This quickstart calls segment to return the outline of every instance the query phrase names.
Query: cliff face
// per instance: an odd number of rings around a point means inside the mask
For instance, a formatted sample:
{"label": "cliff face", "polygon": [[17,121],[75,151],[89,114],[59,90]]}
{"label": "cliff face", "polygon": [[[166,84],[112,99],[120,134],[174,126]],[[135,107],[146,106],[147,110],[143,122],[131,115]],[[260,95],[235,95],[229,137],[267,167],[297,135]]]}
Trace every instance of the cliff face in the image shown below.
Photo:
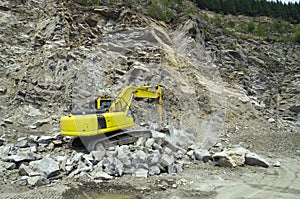
{"label": "cliff face", "polygon": [[[21,2],[1,1],[0,6],[0,34],[1,43],[0,76],[1,130],[9,139],[32,134],[45,134],[59,131],[59,117],[68,113],[71,109],[83,107],[89,100],[102,95],[115,96],[122,87],[129,85],[162,85],[164,90],[164,125],[169,124],[195,135],[196,144],[208,147],[217,141],[220,135],[224,135],[237,125],[253,119],[258,125],[273,125],[282,128],[299,128],[299,85],[300,48],[298,44],[274,43],[237,38],[225,34],[219,29],[198,18],[178,17],[173,24],[166,24],[149,18],[124,7],[85,7],[72,3],[50,0],[39,2],[29,0]],[[132,111],[136,118],[137,125],[146,122],[150,127],[159,122],[154,107],[143,101],[133,104]]]}

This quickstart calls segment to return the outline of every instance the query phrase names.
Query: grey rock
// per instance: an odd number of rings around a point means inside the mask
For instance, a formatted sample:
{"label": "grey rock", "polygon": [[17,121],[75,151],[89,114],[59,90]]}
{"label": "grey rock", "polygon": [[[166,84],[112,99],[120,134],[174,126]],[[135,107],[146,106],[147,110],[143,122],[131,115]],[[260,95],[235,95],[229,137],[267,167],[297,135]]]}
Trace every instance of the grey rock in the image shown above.
{"label": "grey rock", "polygon": [[162,146],[156,143],[153,143],[153,148],[156,150],[162,151],[163,150]]}
{"label": "grey rock", "polygon": [[117,152],[114,148],[114,150],[108,150],[106,151],[106,155],[109,157],[116,157],[117,156]]}
{"label": "grey rock", "polygon": [[46,179],[42,176],[32,176],[34,177],[30,177],[27,179],[28,185],[35,186],[40,186],[48,183],[47,179]]}
{"label": "grey rock", "polygon": [[49,157],[45,157],[41,160],[40,161],[38,167],[39,171],[44,173],[48,179],[49,178],[57,175],[59,175],[59,166],[58,162],[57,162],[53,159]]}
{"label": "grey rock", "polygon": [[88,161],[91,162],[95,159],[94,158],[92,154],[90,152],[89,154],[85,154],[83,155],[83,159]]}
{"label": "grey rock", "polygon": [[269,118],[268,121],[270,123],[274,123],[275,121],[275,119],[273,118]]}
{"label": "grey rock", "polygon": [[32,161],[36,160],[36,156],[32,153],[31,152],[23,153],[25,152],[21,152],[17,153],[18,154],[3,157],[2,160],[6,162],[14,162],[16,163],[25,161],[29,162],[27,161]]}
{"label": "grey rock", "polygon": [[155,141],[155,139],[153,138],[148,138],[146,142],[145,143],[145,147],[150,148],[151,148]]}
{"label": "grey rock", "polygon": [[115,160],[116,162],[115,158],[111,157],[105,157],[102,162],[102,164],[104,167],[105,172],[111,175],[115,175]]}
{"label": "grey rock", "polygon": [[62,140],[53,140],[52,142],[55,147],[57,147],[62,146],[63,142]]}
{"label": "grey rock", "polygon": [[167,139],[167,135],[163,133],[156,131],[151,131],[152,137],[153,138],[156,140],[156,139],[160,139],[165,140]]}
{"label": "grey rock", "polygon": [[140,168],[148,170],[149,168],[148,164],[142,163],[135,165],[135,168],[138,169]]}
{"label": "grey rock", "polygon": [[275,167],[280,167],[281,165],[282,164],[278,161],[277,161],[272,165]]}
{"label": "grey rock", "polygon": [[30,134],[29,139],[35,142],[38,142],[38,140],[40,137],[39,136],[31,135]]}
{"label": "grey rock", "polygon": [[200,149],[195,149],[194,152],[195,159],[199,161],[208,162],[210,158],[211,155],[210,154],[208,150]]}
{"label": "grey rock", "polygon": [[134,163],[144,163],[146,161],[147,155],[144,151],[140,150],[138,150],[138,151],[132,154],[131,156],[133,160],[131,161]]}
{"label": "grey rock", "polygon": [[26,112],[28,116],[32,117],[41,116],[42,114],[39,109],[34,108],[33,106],[29,105],[30,106],[25,106],[24,109]]}
{"label": "grey rock", "polygon": [[40,127],[45,124],[49,123],[51,121],[51,117],[50,119],[39,120],[37,121],[33,124],[29,126],[30,128],[35,129],[39,128]]}
{"label": "grey rock", "polygon": [[146,161],[148,165],[153,166],[151,165],[155,165],[160,161],[161,155],[158,153],[151,153],[153,154],[149,154],[147,157],[147,161]]}
{"label": "grey rock", "polygon": [[38,138],[37,142],[43,144],[49,144],[54,138],[51,136],[42,136]]}
{"label": "grey rock", "polygon": [[123,161],[127,161],[129,157],[129,152],[130,154],[129,148],[125,147],[119,147],[116,149],[117,153],[117,158],[123,162]]}
{"label": "grey rock", "polygon": [[251,152],[247,152],[245,156],[245,164],[255,166],[259,166],[267,168],[271,165],[266,161],[266,160],[255,153]]}
{"label": "grey rock", "polygon": [[1,160],[0,165],[2,166],[6,169],[8,170],[12,170],[16,168],[16,164],[13,162],[2,162]]}
{"label": "grey rock", "polygon": [[48,150],[52,151],[55,147],[54,143],[52,142],[50,142],[47,147]]}
{"label": "grey rock", "polygon": [[6,145],[4,146],[0,146],[0,158],[5,157],[3,156],[8,156],[8,155],[13,148],[13,145]]}
{"label": "grey rock", "polygon": [[138,177],[147,178],[148,176],[148,170],[140,168],[141,169],[137,169],[134,174],[137,178]]}
{"label": "grey rock", "polygon": [[69,166],[65,166],[65,170],[67,173],[71,173],[69,172],[73,171],[74,167],[73,165],[67,165]]}
{"label": "grey rock", "polygon": [[21,164],[21,166],[19,168],[19,172],[18,172],[20,176],[29,176],[33,171],[30,167],[23,164]]}
{"label": "grey rock", "polygon": [[178,151],[178,150],[182,150],[183,152],[183,148],[180,147],[168,141],[164,141],[163,144],[163,146],[166,146],[163,148],[169,148],[166,150],[169,150],[168,153],[174,152],[174,153]]}
{"label": "grey rock", "polygon": [[96,161],[101,161],[104,157],[106,152],[104,151],[106,150],[102,150],[98,151],[91,151],[91,153],[90,153]]}
{"label": "grey rock", "polygon": [[37,144],[33,144],[35,145],[31,145],[30,148],[30,152],[35,153],[39,152],[38,151],[38,147]]}
{"label": "grey rock", "polygon": [[176,173],[182,173],[183,171],[183,164],[174,164],[174,168]]}
{"label": "grey rock", "polygon": [[86,164],[85,162],[81,161],[80,160],[77,167],[78,173],[81,172],[85,171],[85,172],[93,170],[92,169],[92,164]]}
{"label": "grey rock", "polygon": [[116,159],[115,162],[115,175],[118,176],[122,176],[124,172],[124,166],[122,162],[120,160]]}
{"label": "grey rock", "polygon": [[80,152],[73,151],[72,155],[71,156],[73,161],[78,162],[82,160],[84,154]]}
{"label": "grey rock", "polygon": [[10,119],[3,119],[3,122],[7,124],[13,124],[13,121]]}
{"label": "grey rock", "polygon": [[111,157],[105,157],[102,161],[102,165],[105,166],[110,164],[114,164],[115,162],[115,158]]}
{"label": "grey rock", "polygon": [[161,158],[161,162],[160,160],[162,166],[164,167],[172,165],[174,162],[175,161],[173,155],[163,154]]}
{"label": "grey rock", "polygon": [[139,137],[135,144],[137,146],[144,146],[145,140],[145,138],[143,137]]}
{"label": "grey rock", "polygon": [[29,142],[28,139],[25,138],[25,139],[20,140],[15,146],[20,148],[24,148],[29,146],[28,143]]}
{"label": "grey rock", "polygon": [[180,151],[178,151],[173,154],[176,160],[177,159],[182,159],[186,152],[187,151],[178,150]]}
{"label": "grey rock", "polygon": [[106,180],[114,179],[112,178],[114,177],[104,172],[101,171],[99,172],[93,174],[95,175],[91,176],[95,179],[99,179]]}
{"label": "grey rock", "polygon": [[169,173],[167,174],[172,174],[172,175],[177,173],[181,173],[183,170],[183,163],[174,163],[164,168],[162,171],[165,171]]}
{"label": "grey rock", "polygon": [[159,175],[160,173],[160,168],[157,166],[151,166],[149,169],[149,175]]}
{"label": "grey rock", "polygon": [[172,154],[173,150],[166,146],[164,149],[164,152],[167,154]]}
{"label": "grey rock", "polygon": [[122,146],[116,149],[117,151],[117,159],[121,161],[125,167],[130,167],[131,165],[130,154],[129,147],[128,146],[124,147],[126,146]]}

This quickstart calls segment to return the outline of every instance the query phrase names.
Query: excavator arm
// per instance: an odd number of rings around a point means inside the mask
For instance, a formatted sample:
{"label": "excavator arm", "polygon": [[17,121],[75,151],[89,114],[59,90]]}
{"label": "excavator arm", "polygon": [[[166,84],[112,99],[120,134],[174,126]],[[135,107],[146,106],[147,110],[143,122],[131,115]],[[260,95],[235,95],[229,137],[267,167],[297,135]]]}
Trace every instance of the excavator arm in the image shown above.
{"label": "excavator arm", "polygon": [[[150,90],[151,86],[141,86],[137,87],[129,86],[122,89],[115,99],[116,100],[111,100],[111,104],[107,112],[103,112],[103,107],[99,105],[101,104],[100,99],[95,100],[96,104],[96,110],[94,109],[87,111],[73,111],[77,114],[70,114],[61,118],[61,134],[67,136],[90,136],[105,133],[111,132],[134,126],[133,118],[128,116],[128,112],[130,108],[132,100],[136,98],[144,98],[155,99],[156,102],[160,120],[162,119],[162,89],[158,85],[156,90]],[[104,101],[109,102],[105,98]],[[97,109],[102,109],[99,112]]]}

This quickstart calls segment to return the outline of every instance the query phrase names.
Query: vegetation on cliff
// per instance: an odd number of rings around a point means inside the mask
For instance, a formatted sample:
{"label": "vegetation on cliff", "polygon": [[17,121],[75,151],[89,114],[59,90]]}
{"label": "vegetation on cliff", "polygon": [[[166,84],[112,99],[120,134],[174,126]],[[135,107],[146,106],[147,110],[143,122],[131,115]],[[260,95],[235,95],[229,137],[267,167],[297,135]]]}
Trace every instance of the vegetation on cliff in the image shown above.
{"label": "vegetation on cliff", "polygon": [[[172,24],[172,23],[176,17],[184,15],[202,18],[208,22],[208,24],[222,28],[225,34],[230,34],[237,37],[248,38],[271,41],[290,42],[300,42],[300,31],[295,23],[299,23],[300,19],[300,5],[297,3],[282,4],[280,1],[276,2],[273,1],[269,2],[265,0],[260,1],[256,0],[228,0],[224,1],[216,0],[198,0],[194,1],[178,0],[151,0],[147,1],[129,0],[124,1],[118,0],[108,0],[104,1],[94,0],[74,0],[77,2],[87,5],[111,5],[126,6],[151,17],[155,19],[164,21],[167,23]],[[239,15],[235,17],[231,15]]]}

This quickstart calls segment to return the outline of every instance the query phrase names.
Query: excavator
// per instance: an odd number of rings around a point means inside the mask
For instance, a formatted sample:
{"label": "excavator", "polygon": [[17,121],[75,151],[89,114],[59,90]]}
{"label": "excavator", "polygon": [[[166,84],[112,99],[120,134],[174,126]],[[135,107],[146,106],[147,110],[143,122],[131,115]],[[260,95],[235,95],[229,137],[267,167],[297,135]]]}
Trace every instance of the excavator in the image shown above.
{"label": "excavator", "polygon": [[90,109],[76,110],[72,111],[68,116],[63,116],[60,121],[61,131],[62,136],[70,136],[82,139],[88,140],[93,143],[97,139],[97,135],[105,135],[104,137],[107,139],[125,134],[126,131],[119,132],[123,130],[134,126],[134,120],[129,114],[130,107],[133,99],[139,99],[143,98],[154,99],[156,104],[159,115],[160,121],[162,120],[162,88],[158,86],[154,89],[150,86],[127,86],[122,89],[115,99],[110,98],[106,97],[101,97],[90,102]]}

